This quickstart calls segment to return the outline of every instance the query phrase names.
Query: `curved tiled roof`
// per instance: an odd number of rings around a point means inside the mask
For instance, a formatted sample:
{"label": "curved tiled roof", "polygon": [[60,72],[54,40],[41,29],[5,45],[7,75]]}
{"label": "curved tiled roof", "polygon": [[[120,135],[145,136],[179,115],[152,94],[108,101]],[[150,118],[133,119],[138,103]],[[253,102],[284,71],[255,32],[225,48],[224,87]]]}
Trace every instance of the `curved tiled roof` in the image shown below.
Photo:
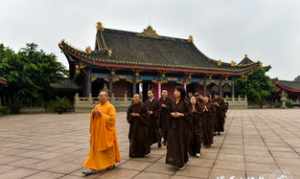
{"label": "curved tiled roof", "polygon": [[253,64],[254,63],[246,54],[243,59],[239,62],[239,65],[246,65]]}
{"label": "curved tiled roof", "polygon": [[287,91],[300,93],[300,82],[298,81],[292,81],[278,80],[276,83],[277,86],[282,89]]}
{"label": "curved tiled roof", "polygon": [[95,62],[118,64],[141,65],[162,67],[196,69],[204,69],[214,71],[225,71],[235,73],[247,71],[258,65],[257,63],[238,65],[226,63],[211,59],[201,52],[194,44],[191,39],[183,39],[156,35],[154,36],[148,36],[142,33],[103,28],[103,29],[98,30],[96,35],[95,50],[88,53],[74,48],[63,41],[59,45],[66,55],[77,56],[74,58],[84,58]]}

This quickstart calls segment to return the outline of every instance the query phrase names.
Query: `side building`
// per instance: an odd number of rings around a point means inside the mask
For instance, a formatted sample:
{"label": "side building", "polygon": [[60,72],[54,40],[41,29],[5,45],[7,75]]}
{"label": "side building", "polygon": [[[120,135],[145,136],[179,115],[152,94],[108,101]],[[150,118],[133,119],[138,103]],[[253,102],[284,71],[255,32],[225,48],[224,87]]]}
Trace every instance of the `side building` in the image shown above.
{"label": "side building", "polygon": [[275,81],[274,79],[274,84],[276,85],[278,93],[279,93],[281,103],[283,108],[287,107],[287,102],[288,103],[289,103],[288,105],[295,106],[299,106],[300,108],[300,79],[292,81],[280,80],[276,79]]}
{"label": "side building", "polygon": [[108,89],[114,101],[129,101],[130,97],[135,93],[140,93],[145,100],[147,95],[147,90],[152,89],[156,97],[160,97],[161,89],[166,89],[171,93],[176,85],[183,85],[189,93],[215,94],[234,98],[235,94],[234,87],[234,79],[247,74],[260,65],[260,63],[251,61],[247,56],[238,64],[234,62],[228,63],[218,60],[211,59],[195,47],[192,35],[185,39],[159,35],[150,25],[142,32],[134,32],[105,28],[98,21],[95,45],[94,49],[88,47],[84,50],[80,50],[74,47],[63,40],[59,43],[59,47],[63,52],[68,60],[70,75],[70,79],[76,81],[80,88],[80,93],[76,96],[79,98],[89,97],[91,98],[96,97],[100,89]]}

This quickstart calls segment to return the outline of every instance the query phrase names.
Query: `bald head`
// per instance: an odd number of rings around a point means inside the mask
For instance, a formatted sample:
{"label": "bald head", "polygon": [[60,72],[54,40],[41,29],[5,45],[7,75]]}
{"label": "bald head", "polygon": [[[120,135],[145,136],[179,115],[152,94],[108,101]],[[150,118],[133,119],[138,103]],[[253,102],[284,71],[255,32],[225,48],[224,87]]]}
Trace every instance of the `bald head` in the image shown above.
{"label": "bald head", "polygon": [[139,94],[135,94],[134,93],[133,98],[132,100],[134,104],[137,104],[141,102],[140,97],[140,95]]}
{"label": "bald head", "polygon": [[99,92],[99,101],[102,105],[103,104],[108,101],[109,97],[108,92],[103,90]]}

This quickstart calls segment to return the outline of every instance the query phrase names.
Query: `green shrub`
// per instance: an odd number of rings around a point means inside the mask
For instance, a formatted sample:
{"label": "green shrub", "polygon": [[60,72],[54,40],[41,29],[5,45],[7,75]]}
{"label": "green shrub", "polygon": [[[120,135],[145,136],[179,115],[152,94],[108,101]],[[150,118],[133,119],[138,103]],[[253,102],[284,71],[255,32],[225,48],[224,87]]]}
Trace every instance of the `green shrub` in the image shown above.
{"label": "green shrub", "polygon": [[71,110],[72,109],[72,105],[70,101],[66,98],[60,98],[58,97],[54,100],[49,102],[47,106],[47,111],[50,112],[56,112],[60,114]]}
{"label": "green shrub", "polygon": [[275,108],[281,108],[282,107],[282,103],[277,101],[273,104],[274,109]]}
{"label": "green shrub", "polygon": [[293,102],[291,100],[287,100],[286,105],[287,108],[293,108],[294,106],[293,107]]}
{"label": "green shrub", "polygon": [[5,106],[0,106],[0,117],[1,115],[5,115],[9,114],[9,108]]}
{"label": "green shrub", "polygon": [[21,104],[13,103],[15,104],[9,104],[8,108],[9,108],[10,113],[15,114],[19,114],[21,109]]}

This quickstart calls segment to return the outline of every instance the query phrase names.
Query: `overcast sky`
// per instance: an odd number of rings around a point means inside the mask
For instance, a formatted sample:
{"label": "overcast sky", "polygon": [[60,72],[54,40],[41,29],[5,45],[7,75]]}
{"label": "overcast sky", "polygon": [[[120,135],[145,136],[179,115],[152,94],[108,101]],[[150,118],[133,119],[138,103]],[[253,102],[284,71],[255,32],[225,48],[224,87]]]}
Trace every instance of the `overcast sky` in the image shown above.
{"label": "overcast sky", "polygon": [[239,62],[246,53],[251,59],[260,61],[267,65],[271,65],[273,69],[268,73],[272,77],[279,77],[280,79],[291,80],[300,74],[300,0],[176,0],[75,0],[9,0],[1,2],[0,10],[0,42],[16,50],[22,47],[29,42],[36,42],[43,50],[56,54],[59,60],[67,66],[67,61],[57,45],[62,38],[79,48],[84,49],[88,46],[94,46],[96,29],[95,25],[97,21],[101,21],[105,27],[140,32],[148,25],[152,25],[157,32],[162,35],[186,38],[191,34],[198,49],[208,56],[217,60],[221,59],[228,62],[232,60]]}

